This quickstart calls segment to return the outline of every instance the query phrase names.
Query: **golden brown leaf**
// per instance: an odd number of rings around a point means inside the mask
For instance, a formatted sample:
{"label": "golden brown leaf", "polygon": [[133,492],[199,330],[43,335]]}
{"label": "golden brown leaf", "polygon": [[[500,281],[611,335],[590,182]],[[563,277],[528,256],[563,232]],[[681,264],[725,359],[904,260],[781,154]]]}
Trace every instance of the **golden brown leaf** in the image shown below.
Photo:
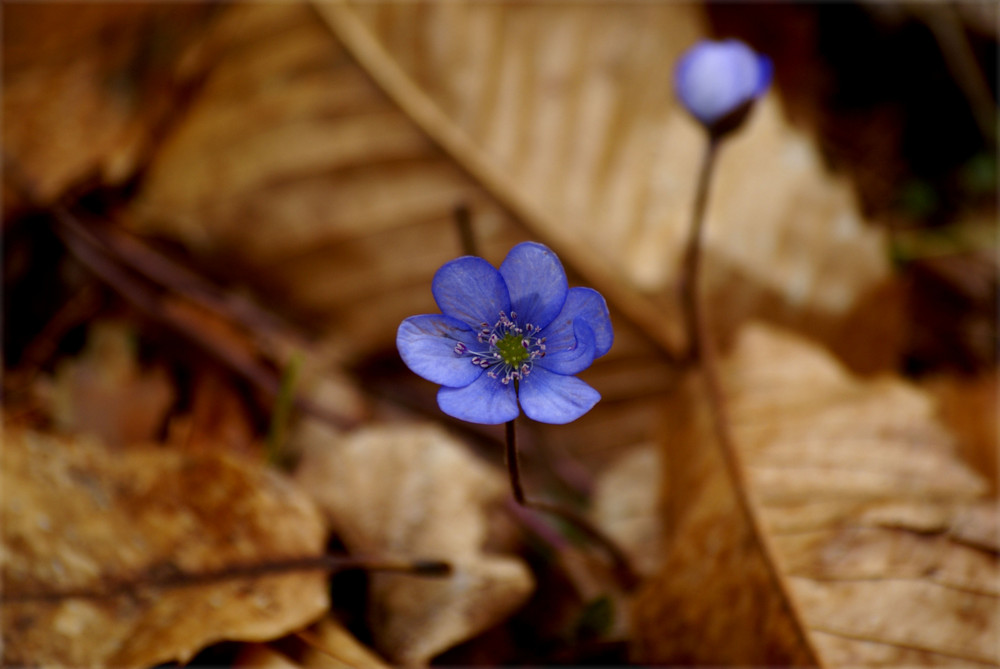
{"label": "golden brown leaf", "polygon": [[831,666],[963,663],[993,664],[998,654],[998,580],[1000,569],[996,549],[997,509],[985,495],[987,484],[959,460],[955,438],[937,418],[935,404],[925,392],[892,377],[858,381],[826,354],[791,335],[756,326],[746,331],[723,368],[723,381],[734,437],[743,460],[752,508],[762,532],[756,534],[736,505],[733,483],[725,474],[712,433],[704,424],[697,390],[671,409],[670,439],[667,443],[671,553],[659,573],[644,590],[636,607],[638,653],[647,661],[780,664],[815,660]]}
{"label": "golden brown leaf", "polygon": [[142,370],[138,364],[135,337],[127,323],[110,321],[91,323],[86,348],[78,357],[62,361],[57,368],[55,375],[43,394],[47,395],[50,414],[58,428],[65,432],[93,436],[114,448],[154,440],[175,397],[174,386],[162,367]]}
{"label": "golden brown leaf", "polygon": [[[10,426],[5,429],[2,457],[2,548],[4,662],[19,665],[35,663],[68,666],[142,666],[177,660],[184,662],[202,647],[223,639],[268,640],[309,623],[328,607],[327,586],[323,573],[292,573],[183,584],[167,577],[221,571],[231,567],[321,554],[326,539],[321,517],[310,501],[276,473],[231,457],[139,447],[117,452],[83,438],[61,438]],[[107,595],[122,584],[128,591]],[[73,590],[78,596],[59,596]]]}
{"label": "golden brown leaf", "polygon": [[207,5],[170,6],[154,3],[88,3],[68,7],[29,3],[8,6],[3,25],[3,129],[6,157],[14,159],[18,178],[28,178],[35,195],[48,203],[87,177],[99,176],[104,183],[119,184],[131,176],[144,158],[159,127],[173,110],[179,90],[192,73],[183,71],[183,61],[210,15]]}
{"label": "golden brown leaf", "polygon": [[314,423],[308,424],[298,441],[305,452],[297,476],[331,518],[332,526],[352,553],[443,559],[453,564],[454,574],[446,579],[423,579],[401,574],[372,574],[371,591],[371,626],[376,648],[394,663],[423,664],[441,652],[503,620],[526,601],[533,588],[531,574],[520,560],[484,552],[488,508],[507,492],[503,477],[474,460],[464,447],[437,427],[416,424],[370,427],[341,438]]}
{"label": "golden brown leaf", "polygon": [[371,650],[365,646],[338,622],[328,617],[319,621],[309,633],[307,639],[310,644],[302,659],[303,666],[320,669],[336,669],[348,667],[359,669],[387,669],[389,665]]}
{"label": "golden brown leaf", "polygon": [[[491,4],[460,2],[431,5],[317,2],[317,9],[381,87],[438,143],[537,237],[549,243],[654,340],[676,351],[679,313],[673,289],[688,225],[697,169],[705,142],[702,132],[673,99],[672,68],[682,51],[707,33],[701,7],[689,4]],[[902,307],[898,294],[889,299],[889,261],[881,233],[863,223],[847,185],[829,175],[816,148],[783,119],[772,97],[757,108],[748,129],[724,148],[708,216],[706,285],[710,310],[723,333],[751,317],[771,319],[810,333],[860,369],[878,369],[894,361],[902,336]],[[862,342],[852,336],[860,324],[883,334]]]}

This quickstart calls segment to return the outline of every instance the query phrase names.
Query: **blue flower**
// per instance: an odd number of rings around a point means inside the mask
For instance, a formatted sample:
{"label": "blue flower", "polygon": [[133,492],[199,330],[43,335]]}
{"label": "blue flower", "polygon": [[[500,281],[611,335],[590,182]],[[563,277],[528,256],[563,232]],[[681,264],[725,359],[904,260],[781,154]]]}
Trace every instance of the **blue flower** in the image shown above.
{"label": "blue flower", "polygon": [[528,417],[539,422],[560,424],[572,421],[589,411],[601,398],[598,392],[575,376],[612,347],[613,333],[606,301],[596,290],[579,287],[569,288],[566,275],[557,255],[541,244],[529,242],[514,246],[497,270],[483,258],[467,256],[448,262],[435,273],[431,289],[441,313],[415,316],[403,320],[397,332],[397,347],[406,366],[423,378],[442,385],[437,396],[439,407],[450,416],[475,423],[496,424],[512,421],[519,413],[518,403]]}
{"label": "blue flower", "polygon": [[737,40],[711,41],[704,40],[698,43],[684,54],[676,67],[675,76],[675,90],[681,102],[694,117],[711,130],[721,132],[733,129],[742,121],[754,101],[766,91],[772,79],[773,69],[770,59],[755,52],[745,44]]}

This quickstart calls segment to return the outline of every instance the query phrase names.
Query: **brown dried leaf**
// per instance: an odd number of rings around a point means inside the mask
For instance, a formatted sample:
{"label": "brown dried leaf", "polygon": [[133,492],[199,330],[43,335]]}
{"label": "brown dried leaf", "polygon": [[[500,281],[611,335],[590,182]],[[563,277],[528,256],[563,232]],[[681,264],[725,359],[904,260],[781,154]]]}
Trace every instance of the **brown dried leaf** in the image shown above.
{"label": "brown dried leaf", "polygon": [[668,560],[640,596],[636,609],[638,652],[645,661],[782,664],[819,661],[826,665],[931,665],[957,661],[991,665],[997,660],[1000,617],[996,605],[1000,564],[995,547],[998,517],[995,503],[984,496],[987,484],[957,458],[955,438],[938,420],[934,403],[925,392],[892,377],[863,381],[852,377],[828,355],[792,336],[757,326],[746,331],[722,370],[733,435],[743,459],[753,511],[763,532],[755,534],[736,504],[732,482],[726,475],[696,386],[670,410],[668,535],[674,544]]}
{"label": "brown dried leaf", "polygon": [[337,669],[347,667],[353,667],[359,669],[386,669],[390,666],[371,650],[365,646],[338,622],[328,617],[319,621],[310,633],[308,639],[312,643],[302,657],[302,666],[319,669]]}
{"label": "brown dried leaf", "polygon": [[487,529],[487,509],[506,493],[504,478],[473,459],[466,449],[439,428],[418,424],[372,427],[340,438],[315,423],[307,423],[297,441],[304,451],[298,477],[304,488],[310,490],[330,518],[333,526],[351,553],[445,559],[453,565],[454,575],[443,579],[423,579],[397,574],[373,574],[371,584],[371,629],[377,649],[394,663],[424,664],[435,655],[505,619],[528,598],[533,588],[532,576],[523,563],[510,557],[483,552]]}
{"label": "brown dried leaf", "polygon": [[663,520],[660,507],[662,470],[662,454],[655,444],[642,444],[621,457],[610,467],[604,471],[596,482],[593,504],[593,515],[595,522],[609,534],[629,555],[635,568],[646,577],[655,573],[664,560]]}
{"label": "brown dried leaf", "polygon": [[[707,32],[702,7],[684,3],[540,5],[451,2],[441,5],[349,2],[316,4],[342,41],[384,90],[440,145],[541,239],[548,242],[654,340],[676,349],[680,311],[673,292],[689,219],[697,169],[706,138],[675,100],[670,80],[679,54]],[[765,317],[807,332],[862,369],[877,369],[893,361],[902,337],[902,303],[888,285],[890,266],[882,234],[861,221],[849,186],[827,172],[817,149],[782,118],[773,96],[764,100],[746,131],[725,146],[708,212],[706,279],[709,307],[721,332],[734,332],[745,319]],[[883,335],[859,341],[854,335],[860,326]]]}
{"label": "brown dried leaf", "polygon": [[[681,336],[673,290],[703,136],[672,99],[669,68],[681,51],[706,32],[701,10],[693,5],[561,5],[557,7],[450,2],[443,5],[316,3],[314,12],[297,4],[229,6],[210,36],[221,55],[191,109],[157,154],[133,211],[137,230],[173,236],[214,255],[236,260],[270,298],[326,324],[348,357],[387,348],[401,317],[434,309],[425,285],[440,264],[460,253],[451,214],[460,201],[473,205],[481,255],[498,260],[525,232],[553,245],[586,284],[596,286],[647,339],[675,352]],[[716,320],[727,331],[750,316],[773,318],[815,335],[859,368],[874,369],[894,359],[900,341],[900,297],[891,289],[883,236],[859,219],[850,190],[825,171],[816,149],[782,119],[774,100],[767,99],[744,134],[725,148],[708,221],[709,293]],[[857,331],[878,331],[881,336],[856,341]]]}
{"label": "brown dried leaf", "polygon": [[[179,587],[138,585],[166,574],[212,572],[233,566],[321,554],[326,539],[322,519],[310,501],[276,473],[231,457],[146,448],[114,452],[95,442],[77,438],[59,438],[8,425],[2,453],[2,549],[4,662],[11,664],[45,664],[69,666],[137,666],[187,660],[202,647],[223,639],[268,640],[304,625],[328,608],[326,577],[317,572],[262,576]],[[17,599],[34,594],[84,590],[102,592],[121,583],[133,584],[128,593],[102,597],[59,597],[30,600]]]}
{"label": "brown dried leaf", "polygon": [[173,384],[163,368],[157,367],[143,371],[138,364],[133,330],[123,322],[96,322],[90,326],[86,348],[78,357],[61,362],[46,392],[50,413],[57,427],[63,432],[90,435],[113,447],[118,447],[153,440],[160,429],[175,396]]}
{"label": "brown dried leaf", "polygon": [[174,110],[178,89],[191,73],[185,72],[183,60],[210,14],[207,5],[190,4],[182,6],[153,3],[90,3],[64,7],[36,2],[8,6],[3,23],[3,128],[5,157],[14,159],[17,168],[43,201],[53,200],[78,181],[96,174],[106,183],[120,183],[132,175],[145,156],[159,124]]}

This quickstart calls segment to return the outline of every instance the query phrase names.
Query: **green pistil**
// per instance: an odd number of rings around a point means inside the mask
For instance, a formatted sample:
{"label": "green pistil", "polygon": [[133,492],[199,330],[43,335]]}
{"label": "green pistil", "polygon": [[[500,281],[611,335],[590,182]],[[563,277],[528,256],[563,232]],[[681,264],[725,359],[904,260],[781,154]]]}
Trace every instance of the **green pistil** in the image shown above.
{"label": "green pistil", "polygon": [[514,333],[508,333],[495,344],[496,350],[505,364],[516,370],[525,362],[530,358],[530,354],[526,347],[522,344],[522,337]]}

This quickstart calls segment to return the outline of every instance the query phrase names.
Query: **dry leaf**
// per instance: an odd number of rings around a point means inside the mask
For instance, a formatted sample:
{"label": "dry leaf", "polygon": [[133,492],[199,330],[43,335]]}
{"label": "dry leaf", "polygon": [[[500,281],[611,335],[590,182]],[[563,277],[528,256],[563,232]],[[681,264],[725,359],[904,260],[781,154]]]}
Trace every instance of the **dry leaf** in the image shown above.
{"label": "dry leaf", "polygon": [[635,568],[645,576],[652,575],[662,563],[664,556],[663,520],[660,507],[662,475],[662,455],[655,444],[642,444],[620,458],[600,475],[595,486],[592,515],[596,523],[628,553]]}
{"label": "dry leaf", "polygon": [[[136,229],[181,239],[191,246],[238,262],[269,297],[327,324],[334,336],[344,336],[345,355],[369,353],[388,346],[400,318],[432,308],[425,286],[436,267],[461,252],[452,222],[456,204],[472,203],[481,255],[499,258],[526,234],[513,225],[510,211],[532,236],[548,243],[650,340],[675,353],[681,336],[673,287],[704,137],[673,101],[669,68],[681,51],[706,32],[700,8],[693,5],[578,5],[536,6],[451,2],[440,5],[397,3],[316,3],[314,12],[300,5],[254,5],[229,7],[210,35],[221,56],[191,109],[158,153],[133,209]],[[764,316],[811,332],[858,367],[873,370],[895,359],[901,338],[901,302],[888,285],[890,269],[882,235],[860,220],[848,186],[830,177],[813,145],[783,121],[775,101],[769,98],[756,112],[750,128],[724,150],[708,221],[709,286],[713,311],[726,332],[745,318]],[[860,343],[852,335],[862,329],[883,335]]]}
{"label": "dry leaf", "polygon": [[340,438],[316,423],[305,423],[298,441],[304,453],[297,475],[304,488],[311,491],[328,515],[335,530],[352,553],[444,559],[453,564],[454,575],[441,579],[424,579],[399,574],[373,574],[371,584],[371,629],[377,649],[394,663],[423,664],[442,651],[502,621],[527,600],[533,588],[531,574],[519,559],[484,553],[488,508],[506,493],[506,484],[500,475],[474,460],[465,448],[437,427],[416,424],[367,428]]}
{"label": "dry leaf", "polygon": [[[677,339],[679,308],[672,292],[687,231],[697,169],[706,138],[673,98],[672,67],[682,51],[707,33],[702,8],[694,4],[538,5],[453,2],[440,5],[348,2],[317,4],[317,8],[372,76],[425,131],[545,242],[552,244],[620,309],[662,343],[661,328]],[[724,148],[708,214],[706,277],[710,308],[723,333],[749,317],[765,317],[807,331],[858,367],[876,369],[894,361],[902,336],[902,306],[899,296],[885,300],[891,266],[881,233],[863,223],[848,185],[829,175],[815,146],[783,120],[773,96],[759,106],[748,129]],[[885,335],[875,340],[857,341],[853,335],[862,324]],[[641,294],[658,295],[659,308]],[[878,310],[870,302],[881,295]]]}
{"label": "dry leaf", "polygon": [[328,617],[319,621],[313,628],[308,637],[310,644],[302,659],[303,666],[320,669],[338,669],[346,667],[352,667],[360,669],[387,669],[389,665],[359,641],[336,620]]}
{"label": "dry leaf", "polygon": [[233,665],[242,668],[267,669],[301,669],[302,665],[294,663],[286,656],[272,649],[268,645],[257,643],[243,645]]}
{"label": "dry leaf", "polygon": [[[5,663],[74,666],[141,666],[190,659],[200,648],[223,639],[268,640],[305,625],[328,608],[327,581],[323,573],[294,573],[244,578],[181,587],[142,585],[136,583],[179,573],[213,572],[227,567],[321,554],[326,536],[321,517],[309,500],[275,472],[230,457],[143,448],[114,452],[100,444],[79,438],[59,438],[8,425],[5,429],[2,473],[2,570],[5,600],[2,607]],[[118,583],[131,583],[128,593],[105,597],[61,597],[23,601],[26,595],[84,590],[102,592]]]}
{"label": "dry leaf", "polygon": [[737,505],[732,481],[726,476],[713,435],[705,423],[704,397],[695,389],[671,407],[667,448],[671,552],[659,573],[645,588],[636,606],[637,652],[642,661],[658,663],[697,662],[748,664],[822,663],[826,665],[917,665],[951,663],[994,664],[998,656],[1000,565],[996,548],[997,506],[985,497],[986,483],[959,460],[953,435],[937,420],[935,403],[923,391],[896,379],[857,380],[826,354],[790,335],[758,326],[745,331],[723,370],[723,383],[735,442],[742,456],[752,509],[761,531],[755,533]]}
{"label": "dry leaf", "polygon": [[44,392],[50,404],[49,411],[57,427],[64,432],[91,435],[111,446],[116,447],[153,440],[161,428],[167,412],[174,402],[175,393],[172,381],[161,366],[144,371],[139,367],[134,332],[125,322],[97,322],[90,326],[86,348],[78,357],[60,362],[50,385]]}
{"label": "dry leaf", "polygon": [[212,11],[207,5],[122,4],[94,3],[65,7],[40,3],[9,5],[3,21],[3,128],[5,158],[13,160],[20,176],[26,177],[42,201],[51,201],[81,180],[98,174],[105,183],[119,184],[130,177],[143,160],[159,124],[173,112],[179,90],[192,73],[184,71],[183,59]]}
{"label": "dry leaf", "polygon": [[1000,392],[997,375],[991,372],[977,378],[969,379],[946,376],[932,379],[927,383],[928,390],[939,399],[942,420],[960,437],[960,447],[965,460],[990,481],[993,493],[997,495],[1000,470],[998,459],[1000,452],[1000,436],[997,429],[997,408],[1000,404]]}

